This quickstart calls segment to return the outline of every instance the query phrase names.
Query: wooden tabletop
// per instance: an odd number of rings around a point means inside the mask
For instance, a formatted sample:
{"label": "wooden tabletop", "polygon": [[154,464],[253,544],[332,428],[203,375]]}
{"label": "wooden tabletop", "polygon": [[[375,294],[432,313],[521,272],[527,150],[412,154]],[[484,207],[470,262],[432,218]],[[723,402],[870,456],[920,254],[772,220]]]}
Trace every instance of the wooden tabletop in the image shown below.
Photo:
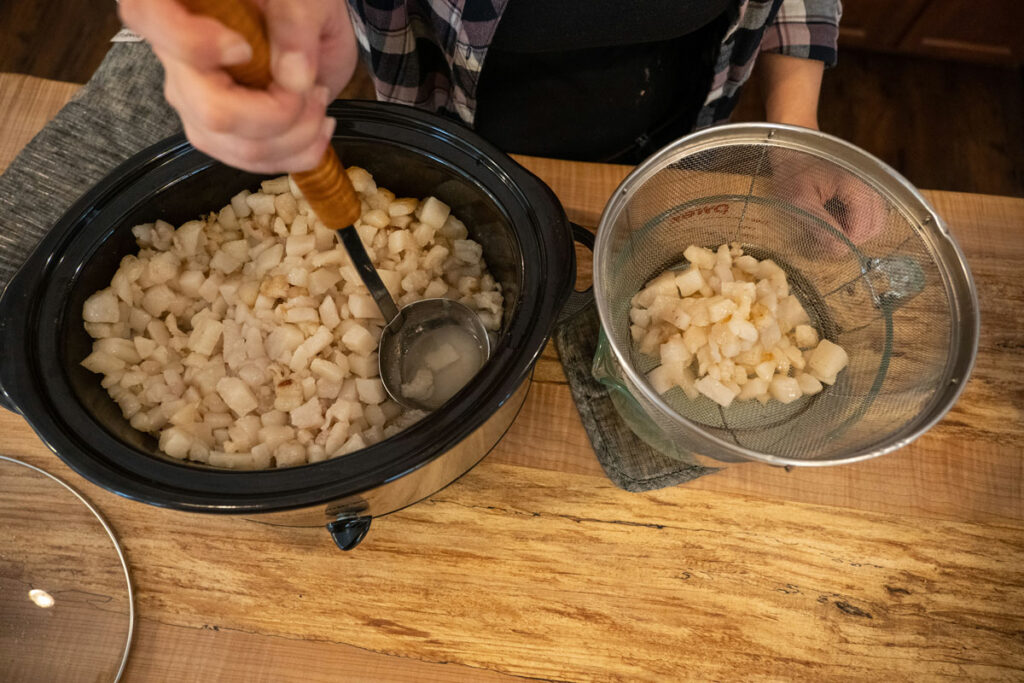
{"label": "wooden tabletop", "polygon": [[[406,681],[494,680],[867,679],[910,680],[953,678],[1020,680],[1024,677],[1024,395],[1016,372],[1024,371],[1024,199],[926,191],[964,250],[977,282],[983,317],[976,369],[962,397],[946,418],[913,444],[891,455],[845,467],[786,470],[751,464],[734,466],[689,484],[641,494],[620,491],[605,478],[587,440],[552,346],[541,359],[525,408],[507,435],[480,465],[447,489],[401,512],[376,519],[366,540],[352,553],[340,553],[323,530],[273,527],[252,519],[189,515],[130,502],[85,482],[49,451],[19,417],[0,410],[0,451],[52,472],[81,491],[112,524],[129,561],[138,619],[125,681],[379,680]],[[75,86],[0,74],[0,168],[68,100]],[[593,227],[606,200],[629,168],[525,158],[520,161],[552,186],[573,219]]]}

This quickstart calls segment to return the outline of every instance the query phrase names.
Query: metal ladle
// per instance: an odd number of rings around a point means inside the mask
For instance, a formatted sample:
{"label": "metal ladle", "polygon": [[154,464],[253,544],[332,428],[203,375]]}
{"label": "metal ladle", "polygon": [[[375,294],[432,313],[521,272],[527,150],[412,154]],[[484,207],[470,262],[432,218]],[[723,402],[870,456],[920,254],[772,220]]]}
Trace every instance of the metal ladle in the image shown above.
{"label": "metal ladle", "polygon": [[386,323],[380,338],[378,350],[379,375],[386,391],[394,400],[405,407],[429,411],[439,407],[452,395],[434,394],[425,399],[407,396],[402,386],[412,381],[419,368],[407,367],[409,359],[418,356],[414,351],[417,345],[444,328],[450,328],[449,334],[464,333],[471,338],[479,354],[478,370],[488,359],[490,352],[489,336],[479,316],[471,309],[455,300],[440,298],[415,301],[399,309],[377,272],[356,229],[350,226],[336,230],[362,281],[377,305]]}
{"label": "metal ladle", "polygon": [[[310,170],[291,174],[297,185],[319,218],[327,227],[336,229],[360,277],[378,306],[386,322],[379,344],[378,354],[381,380],[388,394],[402,406],[433,411],[451,396],[431,395],[427,401],[403,395],[402,385],[412,380],[403,364],[417,344],[436,331],[450,328],[456,335],[460,331],[471,336],[479,351],[479,369],[489,357],[489,341],[487,332],[477,314],[458,302],[445,299],[429,299],[412,303],[399,310],[380,278],[353,224],[360,217],[361,203],[333,147],[328,145],[318,165]],[[266,89],[271,83],[270,52],[264,19],[256,6],[244,0],[181,0],[190,11],[212,17],[243,36],[252,47],[253,57],[248,63],[226,68],[236,82],[249,88]]]}

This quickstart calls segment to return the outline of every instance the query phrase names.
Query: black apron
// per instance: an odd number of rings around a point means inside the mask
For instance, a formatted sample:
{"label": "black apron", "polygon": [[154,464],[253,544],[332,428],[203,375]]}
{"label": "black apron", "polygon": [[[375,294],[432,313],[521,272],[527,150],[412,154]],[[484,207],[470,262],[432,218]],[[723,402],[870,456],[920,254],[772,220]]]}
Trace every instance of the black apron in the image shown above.
{"label": "black apron", "polygon": [[709,90],[718,49],[731,18],[732,0],[639,0],[635,2],[604,0],[510,0],[486,57],[477,94],[476,130],[506,152],[576,160],[637,163],[669,142],[691,131]]}

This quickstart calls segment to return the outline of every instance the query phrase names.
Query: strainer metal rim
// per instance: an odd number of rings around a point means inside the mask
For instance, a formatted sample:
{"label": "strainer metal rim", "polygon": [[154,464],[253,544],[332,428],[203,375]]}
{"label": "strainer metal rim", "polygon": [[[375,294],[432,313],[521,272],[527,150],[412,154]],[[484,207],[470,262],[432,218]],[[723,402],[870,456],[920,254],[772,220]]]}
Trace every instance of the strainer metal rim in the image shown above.
{"label": "strainer metal rim", "polygon": [[[599,318],[620,371],[662,412],[724,452],[729,459],[747,459],[780,466],[827,466],[860,462],[900,449],[918,438],[946,415],[964,390],[975,362],[980,331],[980,317],[976,286],[964,254],[945,223],[914,185],[883,161],[846,141],[823,132],[790,125],[765,123],[739,123],[717,126],[685,136],[663,148],[634,169],[618,186],[606,204],[597,228],[592,273],[594,292]],[[610,305],[603,295],[606,287],[601,271],[609,246],[611,225],[635,192],[655,174],[686,156],[707,149],[739,145],[766,145],[802,151],[827,160],[856,176],[884,196],[905,214],[930,250],[950,303],[951,324],[950,359],[938,390],[930,403],[921,410],[918,417],[891,435],[878,448],[844,458],[828,460],[804,460],[782,457],[746,448],[717,437],[675,411],[649,386],[645,378],[632,367],[626,350],[620,348],[612,334]]]}

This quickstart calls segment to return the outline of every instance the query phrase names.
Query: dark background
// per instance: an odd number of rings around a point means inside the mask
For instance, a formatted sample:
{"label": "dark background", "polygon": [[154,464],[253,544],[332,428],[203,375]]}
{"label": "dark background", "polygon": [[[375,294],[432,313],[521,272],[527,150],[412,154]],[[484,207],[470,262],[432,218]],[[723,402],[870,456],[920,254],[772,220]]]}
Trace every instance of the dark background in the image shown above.
{"label": "dark background", "polygon": [[[820,128],[856,144],[886,161],[920,188],[1024,196],[1024,4],[1013,0],[847,0],[844,4],[839,65],[826,72],[820,108]],[[120,25],[113,0],[4,0],[0,5],[0,70],[77,83],[85,82],[98,65]],[[733,120],[759,120],[763,110],[755,81],[745,91]],[[362,69],[341,97],[373,98],[373,88]]]}

